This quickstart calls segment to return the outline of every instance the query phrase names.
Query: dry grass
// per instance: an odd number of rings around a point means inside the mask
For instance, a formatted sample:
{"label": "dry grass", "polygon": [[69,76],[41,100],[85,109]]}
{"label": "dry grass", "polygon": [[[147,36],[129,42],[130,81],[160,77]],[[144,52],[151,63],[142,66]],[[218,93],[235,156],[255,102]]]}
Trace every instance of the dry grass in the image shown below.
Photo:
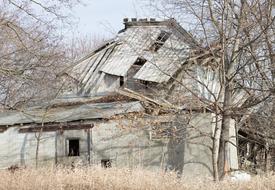
{"label": "dry grass", "polygon": [[125,169],[117,169],[113,168],[109,169],[102,169],[99,167],[93,167],[88,169],[75,169],[74,171],[67,169],[41,169],[37,170],[31,169],[18,170],[13,173],[9,171],[0,171],[0,189],[42,189],[56,190],[61,189],[71,190],[86,189],[149,189],[166,190],[171,189],[175,190],[180,189],[196,189],[200,190],[207,189],[205,190],[226,189],[230,190],[241,189],[239,190],[254,189],[262,190],[271,189],[275,189],[275,176],[270,175],[253,177],[250,182],[232,182],[226,181],[215,183],[210,179],[196,179],[178,178],[173,174],[156,173],[144,170],[136,169],[132,171]]}

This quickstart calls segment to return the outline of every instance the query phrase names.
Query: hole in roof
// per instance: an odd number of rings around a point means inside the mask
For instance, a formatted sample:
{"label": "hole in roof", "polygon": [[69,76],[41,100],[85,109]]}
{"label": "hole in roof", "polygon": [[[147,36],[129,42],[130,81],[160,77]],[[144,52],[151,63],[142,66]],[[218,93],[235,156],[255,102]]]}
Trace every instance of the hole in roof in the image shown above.
{"label": "hole in roof", "polygon": [[147,60],[143,58],[137,58],[137,59],[134,64],[134,65],[139,66],[143,66]]}
{"label": "hole in roof", "polygon": [[161,32],[154,43],[152,45],[149,49],[151,51],[155,52],[157,51],[161,48],[171,35],[171,33],[165,31],[161,31]]}

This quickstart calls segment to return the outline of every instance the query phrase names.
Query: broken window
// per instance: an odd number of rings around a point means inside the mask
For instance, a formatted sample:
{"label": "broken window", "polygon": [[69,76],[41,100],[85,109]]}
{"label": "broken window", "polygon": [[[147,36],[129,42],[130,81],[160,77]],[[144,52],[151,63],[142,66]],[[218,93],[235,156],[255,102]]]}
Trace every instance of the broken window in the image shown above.
{"label": "broken window", "polygon": [[150,51],[154,51],[155,52],[159,50],[164,44],[168,39],[170,36],[172,34],[165,31],[161,31],[161,32],[154,43],[150,48]]}
{"label": "broken window", "polygon": [[80,153],[79,148],[79,139],[69,139],[68,142],[68,156],[79,156],[79,151]]}
{"label": "broken window", "polygon": [[111,160],[109,159],[104,159],[102,160],[101,161],[101,166],[104,168],[111,168],[112,167],[111,164]]}

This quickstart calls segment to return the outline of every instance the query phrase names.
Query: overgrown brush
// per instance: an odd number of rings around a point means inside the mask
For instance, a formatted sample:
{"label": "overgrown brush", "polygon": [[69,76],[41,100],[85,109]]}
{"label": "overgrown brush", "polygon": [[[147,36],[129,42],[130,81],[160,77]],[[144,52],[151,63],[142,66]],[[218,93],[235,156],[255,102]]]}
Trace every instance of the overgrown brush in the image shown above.
{"label": "overgrown brush", "polygon": [[20,169],[12,172],[7,170],[0,171],[0,189],[6,190],[7,189],[39,189],[60,190],[99,189],[149,189],[166,190],[171,189],[175,190],[180,189],[195,189],[200,190],[207,189],[205,190],[226,189],[230,190],[237,189],[243,190],[250,189],[266,190],[275,189],[275,176],[270,174],[269,175],[253,177],[251,181],[247,182],[234,182],[227,180],[217,183],[213,182],[211,178],[200,179],[198,178],[189,178],[185,177],[179,178],[173,173],[154,172],[141,169],[128,170],[130,169],[119,169],[113,168],[103,169],[99,167],[91,167],[89,168],[76,168],[72,169],[60,168],[26,169]]}

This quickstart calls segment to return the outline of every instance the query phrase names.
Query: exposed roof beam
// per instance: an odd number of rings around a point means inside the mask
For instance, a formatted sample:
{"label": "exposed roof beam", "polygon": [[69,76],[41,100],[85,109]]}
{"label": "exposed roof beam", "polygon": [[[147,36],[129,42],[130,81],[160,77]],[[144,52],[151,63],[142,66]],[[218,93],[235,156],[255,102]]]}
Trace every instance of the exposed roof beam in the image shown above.
{"label": "exposed roof beam", "polygon": [[74,130],[89,129],[94,127],[94,124],[48,124],[44,126],[43,126],[36,124],[34,125],[29,126],[31,127],[21,128],[19,129],[19,133],[26,133],[41,132],[39,131],[45,132],[49,132],[56,131],[61,130],[59,131],[68,130]]}

